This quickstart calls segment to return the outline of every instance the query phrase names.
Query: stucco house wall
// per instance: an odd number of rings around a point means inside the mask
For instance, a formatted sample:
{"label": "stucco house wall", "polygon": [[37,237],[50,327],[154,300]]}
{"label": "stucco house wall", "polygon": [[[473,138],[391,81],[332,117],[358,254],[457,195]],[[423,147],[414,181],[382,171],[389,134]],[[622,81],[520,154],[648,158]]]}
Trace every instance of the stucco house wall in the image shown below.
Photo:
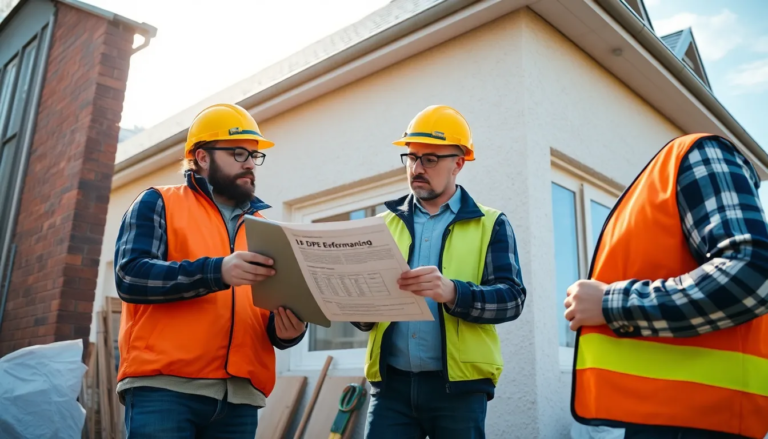
{"label": "stucco house wall", "polygon": [[[524,279],[529,295],[521,319],[498,327],[506,366],[494,399],[489,405],[487,424],[489,438],[566,437],[572,421],[569,411],[570,371],[563,368],[556,330],[562,307],[555,296],[551,185],[554,162],[558,168],[588,176],[618,193],[667,141],[683,132],[530,9],[522,9],[335,91],[259,123],[266,136],[278,144],[267,152],[265,165],[257,169],[257,195],[274,207],[264,213],[275,220],[292,221],[297,207],[316,197],[332,198],[334,194],[344,192],[343,200],[355,199],[354,188],[387,184],[394,192],[407,190],[398,148],[391,145],[418,111],[431,104],[448,104],[460,110],[472,126],[478,161],[468,163],[458,180],[479,202],[506,211],[516,232]],[[115,295],[111,261],[121,217],[135,197],[148,186],[181,183],[180,164],[174,164],[112,190],[104,239],[95,310],[100,308],[103,295]],[[300,373],[311,377],[303,402],[308,400],[320,369],[293,371],[291,351],[278,353],[279,370],[284,374]],[[357,366],[331,369],[330,374],[362,374],[363,357]],[[358,418],[357,437],[361,437],[365,415]]]}

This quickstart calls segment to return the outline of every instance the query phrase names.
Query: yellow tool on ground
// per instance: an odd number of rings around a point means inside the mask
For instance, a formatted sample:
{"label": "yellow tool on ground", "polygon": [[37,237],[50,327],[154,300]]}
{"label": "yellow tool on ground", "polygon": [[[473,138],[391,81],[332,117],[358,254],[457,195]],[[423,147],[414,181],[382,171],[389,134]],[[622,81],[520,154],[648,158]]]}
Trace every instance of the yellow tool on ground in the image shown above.
{"label": "yellow tool on ground", "polygon": [[364,387],[358,384],[353,383],[346,386],[343,391],[339,403],[339,411],[331,427],[331,433],[328,439],[341,439],[348,425],[352,414],[361,407],[366,398],[367,393]]}

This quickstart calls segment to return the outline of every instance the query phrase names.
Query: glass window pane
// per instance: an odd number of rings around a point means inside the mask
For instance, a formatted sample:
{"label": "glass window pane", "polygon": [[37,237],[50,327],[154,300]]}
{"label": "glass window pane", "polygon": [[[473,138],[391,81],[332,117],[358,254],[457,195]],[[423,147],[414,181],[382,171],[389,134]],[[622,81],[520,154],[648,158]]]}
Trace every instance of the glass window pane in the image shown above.
{"label": "glass window pane", "polygon": [[17,132],[22,118],[21,117],[25,108],[25,104],[31,82],[32,72],[35,62],[35,56],[37,52],[37,44],[32,42],[26,49],[23,57],[20,75],[15,98],[15,103],[12,110],[10,122],[6,137]]}
{"label": "glass window pane", "polygon": [[314,325],[310,325],[309,336],[309,351],[318,351],[363,348],[367,347],[368,333],[362,332],[358,330],[349,323],[345,322],[332,322],[330,328],[323,327]]}
{"label": "glass window pane", "polygon": [[367,217],[367,209],[362,209],[360,210],[354,211],[349,214],[349,219],[352,220],[356,220],[363,219]]}
{"label": "glass window pane", "polygon": [[375,210],[373,214],[378,215],[387,211],[388,211],[387,207],[384,205],[383,204],[375,206]]}
{"label": "glass window pane", "polygon": [[12,167],[14,153],[15,155],[18,137],[12,139],[4,145],[0,141],[0,187],[5,189],[0,191],[0,240],[8,225],[10,210],[9,200],[13,191],[15,177],[16,173]]}
{"label": "glass window pane", "polygon": [[600,236],[603,226],[610,212],[611,208],[610,208],[593,200],[590,202],[591,232],[591,239],[589,251],[589,254],[593,254],[594,249]]}
{"label": "glass window pane", "polygon": [[556,285],[558,333],[560,346],[574,346],[575,333],[569,329],[567,320],[563,317],[564,309],[562,305],[565,301],[567,288],[579,279],[578,241],[576,213],[576,193],[552,182],[553,215],[555,248]]}
{"label": "glass window pane", "polygon": [[7,119],[9,119],[9,108],[14,88],[13,86],[16,75],[17,63],[14,59],[6,68],[3,78],[2,88],[0,88],[0,140],[4,139],[5,126],[7,126]]}
{"label": "glass window pane", "polygon": [[[344,322],[332,322],[330,328],[326,328],[310,324],[308,336],[309,340],[309,351],[317,351],[364,348],[367,347],[368,333],[361,332],[348,323]],[[314,220],[315,223],[336,221],[357,220],[366,218],[384,211],[386,208],[382,205],[368,207],[361,209]]]}

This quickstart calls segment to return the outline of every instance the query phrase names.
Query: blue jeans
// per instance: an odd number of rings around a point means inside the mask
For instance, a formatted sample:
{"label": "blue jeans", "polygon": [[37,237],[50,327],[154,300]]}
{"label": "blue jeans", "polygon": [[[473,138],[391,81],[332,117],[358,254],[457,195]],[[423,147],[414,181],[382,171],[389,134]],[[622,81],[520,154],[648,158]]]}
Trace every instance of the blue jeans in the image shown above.
{"label": "blue jeans", "polygon": [[366,439],[423,439],[427,436],[431,439],[485,439],[485,420],[487,409],[487,397],[486,393],[462,394],[446,393],[446,381],[441,372],[431,372],[411,373],[388,367],[385,386],[377,394],[372,395],[368,414]]}
{"label": "blue jeans", "polygon": [[180,439],[206,439],[211,438],[254,439],[258,421],[258,407],[241,404],[233,404],[226,401],[226,395],[222,402],[212,398],[198,395],[186,394],[160,388],[144,387],[138,387],[125,390],[125,423],[128,439],[151,439],[155,438]]}

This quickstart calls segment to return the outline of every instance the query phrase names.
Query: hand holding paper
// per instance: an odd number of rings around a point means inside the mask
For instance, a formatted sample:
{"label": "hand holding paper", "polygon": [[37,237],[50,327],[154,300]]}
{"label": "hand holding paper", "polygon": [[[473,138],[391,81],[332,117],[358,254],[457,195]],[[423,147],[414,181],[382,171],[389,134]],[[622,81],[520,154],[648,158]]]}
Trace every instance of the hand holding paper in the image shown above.
{"label": "hand holding paper", "polygon": [[[397,282],[402,274],[411,272],[401,252],[381,217],[331,223],[301,224],[286,224],[245,216],[246,233],[250,251],[262,254],[276,261],[274,267],[277,273],[252,287],[254,305],[265,309],[290,308],[299,319],[326,327],[333,321],[380,322],[434,320],[425,299],[402,288]],[[437,294],[433,284],[429,287],[412,287],[433,295]],[[451,300],[449,287],[446,283],[445,294],[437,295],[447,301]],[[427,272],[427,283],[436,281],[435,273]],[[415,278],[420,278],[425,272],[417,270]]]}
{"label": "hand holding paper", "polygon": [[291,310],[280,307],[274,311],[276,332],[279,339],[284,340],[291,340],[300,336],[305,331],[305,324],[295,316]]}
{"label": "hand holding paper", "polygon": [[260,282],[275,274],[275,270],[271,268],[273,262],[271,259],[256,253],[242,252],[236,252],[224,258],[222,265],[222,278],[225,284],[232,286],[251,285],[255,283]]}
{"label": "hand holding paper", "polygon": [[428,297],[439,303],[445,303],[452,308],[455,302],[456,296],[456,290],[454,282],[444,277],[437,267],[431,266],[426,266],[403,272],[398,280],[398,284],[402,290],[411,292],[422,297]]}

